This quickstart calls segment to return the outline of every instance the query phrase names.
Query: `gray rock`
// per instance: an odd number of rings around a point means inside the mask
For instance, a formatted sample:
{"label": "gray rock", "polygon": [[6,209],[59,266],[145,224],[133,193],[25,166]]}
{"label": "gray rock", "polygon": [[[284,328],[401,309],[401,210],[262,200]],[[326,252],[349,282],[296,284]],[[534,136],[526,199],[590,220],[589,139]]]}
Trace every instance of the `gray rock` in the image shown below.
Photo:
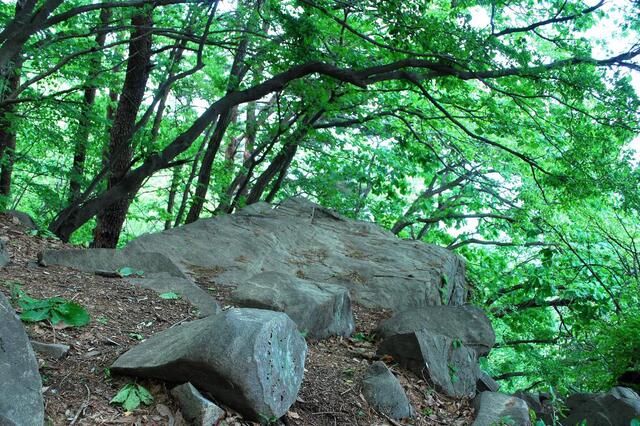
{"label": "gray rock", "polygon": [[475,393],[477,380],[480,373],[477,363],[477,357],[475,351],[459,343],[455,343],[450,337],[437,334],[433,334],[426,330],[419,330],[411,333],[392,335],[381,342],[377,351],[379,355],[391,355],[395,361],[413,371],[420,377],[426,376],[438,391],[454,397],[473,397]]}
{"label": "gray rock", "polygon": [[491,348],[495,343],[495,333],[489,320],[481,309],[470,305],[463,306],[430,306],[403,311],[384,321],[380,324],[376,332],[381,338],[386,338],[396,334],[405,334],[427,328],[431,333],[444,335],[459,340],[466,346],[475,349],[479,357],[488,354]]}
{"label": "gray rock", "polygon": [[632,389],[621,387],[615,387],[606,393],[586,394],[582,393],[572,395],[567,399],[566,404],[569,409],[567,416],[561,420],[562,425],[572,426],[585,420],[589,426],[628,426],[634,418],[640,417],[640,398]]}
{"label": "gray rock", "polygon": [[[347,219],[322,207],[301,199],[291,199],[274,208],[264,202],[251,205],[232,215],[221,215],[155,234],[146,234],[132,241],[121,251],[126,264],[150,272],[165,272],[156,262],[148,267],[141,257],[157,252],[169,259],[183,271],[208,269],[215,272],[215,285],[238,286],[260,273],[273,271],[322,284],[335,284],[349,290],[353,301],[370,308],[388,308],[396,311],[410,308],[444,304],[461,305],[466,301],[465,264],[461,257],[441,247],[411,240],[402,240],[374,224]],[[49,252],[43,257],[47,262],[82,268],[88,264],[84,256],[77,260],[70,256],[56,258]],[[90,270],[110,270],[106,261],[92,263]]]}
{"label": "gray rock", "polygon": [[484,371],[480,371],[480,376],[479,374],[478,380],[476,384],[477,392],[483,392],[485,391],[496,392],[499,390],[500,386],[495,380]]}
{"label": "gray rock", "polygon": [[0,238],[0,267],[3,267],[10,263],[10,256],[6,247],[6,241],[4,238]]}
{"label": "gray rock", "polygon": [[30,215],[24,212],[16,210],[8,210],[3,213],[9,216],[15,218],[17,222],[27,228],[32,229],[38,229],[37,225],[33,219]]}
{"label": "gray rock", "polygon": [[154,274],[149,274],[144,278],[128,278],[127,281],[134,285],[153,290],[160,294],[168,292],[174,292],[188,301],[199,310],[199,317],[205,317],[219,313],[221,309],[219,305],[212,295],[201,288],[190,279],[171,276],[166,273],[158,273]]}
{"label": "gray rock", "polygon": [[513,396],[523,400],[532,411],[536,413],[536,418],[543,420],[547,424],[554,424],[552,420],[558,416],[554,414],[555,410],[554,407],[551,403],[551,395],[547,393],[516,391]]}
{"label": "gray rock", "polygon": [[88,272],[103,271],[117,271],[124,267],[128,267],[145,272],[142,277],[127,277],[126,281],[135,285],[153,290],[159,293],[174,292],[180,295],[194,306],[198,308],[202,316],[208,316],[220,312],[220,308],[215,299],[191,280],[178,266],[163,254],[152,252],[146,252],[131,254],[122,250],[106,249],[73,249],[69,250],[44,250],[39,255],[39,262],[42,266],[53,265],[61,265]]}
{"label": "gray rock", "polygon": [[399,419],[413,417],[414,411],[399,381],[387,367],[383,362],[376,361],[368,369],[363,379],[363,394],[369,404],[382,413],[393,419]]}
{"label": "gray rock", "polygon": [[306,343],[298,331],[294,322],[284,313],[254,309],[230,309],[219,314],[171,328],[155,335],[122,355],[111,367],[113,373],[155,378],[178,383],[190,382],[223,403],[238,411],[250,420],[259,420],[264,417],[281,417],[295,401],[303,377]]}
{"label": "gray rock", "polygon": [[475,397],[473,404],[476,411],[476,418],[472,426],[494,426],[499,425],[522,426],[531,426],[528,406],[524,401],[516,397],[494,392],[482,392]]}
{"label": "gray rock", "polygon": [[0,292],[0,420],[5,424],[14,424],[22,426],[42,426],[44,419],[44,407],[42,393],[42,384],[35,355],[32,349],[22,323],[17,317],[14,310],[4,295]]}
{"label": "gray rock", "polygon": [[298,329],[314,339],[322,339],[333,335],[348,336],[353,333],[355,326],[349,294],[345,288],[340,286],[327,284],[322,285],[318,283],[275,272],[265,272],[257,275],[239,286],[232,294],[232,298],[238,305],[248,307],[261,308],[284,312],[298,325]]}
{"label": "gray rock", "polygon": [[190,383],[186,383],[175,387],[171,390],[171,394],[179,401],[183,417],[192,424],[198,426],[211,426],[216,425],[221,418],[225,416],[225,411],[212,402],[203,397],[197,389]]}
{"label": "gray rock", "polygon": [[60,359],[68,354],[70,348],[68,345],[60,344],[56,344],[44,343],[35,341],[31,341],[31,345],[34,351],[42,355],[48,356],[56,359]]}

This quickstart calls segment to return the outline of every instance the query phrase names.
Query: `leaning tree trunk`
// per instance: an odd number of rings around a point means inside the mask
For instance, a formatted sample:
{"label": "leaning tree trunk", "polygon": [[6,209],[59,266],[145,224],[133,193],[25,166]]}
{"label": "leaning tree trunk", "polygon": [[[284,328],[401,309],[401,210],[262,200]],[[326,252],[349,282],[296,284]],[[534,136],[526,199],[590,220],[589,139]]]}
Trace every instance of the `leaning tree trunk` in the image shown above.
{"label": "leaning tree trunk", "polygon": [[[110,134],[107,160],[109,172],[107,188],[110,189],[118,184],[130,168],[133,154],[132,140],[137,114],[143,98],[150,69],[152,38],[150,29],[153,23],[151,10],[145,11],[141,10],[132,17],[132,24],[134,28],[132,32],[125,80]],[[97,224],[94,230],[93,247],[115,248],[118,242],[122,227],[131,201],[131,197],[123,197],[108,206],[97,215]]]}
{"label": "leaning tree trunk", "polygon": [[[87,77],[87,86],[84,91],[84,100],[78,123],[78,129],[75,140],[73,164],[71,170],[69,178],[69,202],[72,202],[80,196],[85,166],[86,155],[87,147],[91,129],[91,114],[96,97],[97,87],[94,82],[97,75],[100,71],[101,61],[101,53],[98,53],[90,62],[90,70]],[[106,28],[109,23],[111,13],[110,9],[102,9],[100,15],[101,29],[96,36],[96,43],[98,50],[104,47],[107,33]]]}
{"label": "leaning tree trunk", "polygon": [[[15,110],[13,104],[10,104],[0,110],[0,208],[5,210],[11,191],[11,185],[14,161],[15,161],[16,135],[15,122],[13,118]],[[20,83],[20,79],[22,60],[21,54],[19,54],[14,59],[12,68],[10,72],[4,79],[4,89],[3,94],[10,94],[16,91]]]}

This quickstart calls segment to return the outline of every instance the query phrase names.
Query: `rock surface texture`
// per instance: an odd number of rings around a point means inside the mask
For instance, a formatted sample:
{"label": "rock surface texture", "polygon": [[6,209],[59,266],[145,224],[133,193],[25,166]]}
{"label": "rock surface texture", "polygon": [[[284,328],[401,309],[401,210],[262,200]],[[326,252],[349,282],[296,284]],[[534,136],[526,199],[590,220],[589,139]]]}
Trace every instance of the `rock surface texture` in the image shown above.
{"label": "rock surface texture", "polygon": [[44,419],[44,407],[42,393],[42,383],[38,368],[37,361],[21,321],[16,317],[15,312],[4,295],[0,292],[0,425],[5,426],[13,425],[20,426],[42,426]]}
{"label": "rock surface texture", "polygon": [[276,207],[263,203],[253,204],[234,214],[199,220],[190,224],[159,233],[143,235],[113,255],[102,254],[106,260],[96,261],[91,249],[63,256],[55,252],[44,252],[42,258],[45,263],[66,265],[83,269],[102,270],[123,266],[121,261],[113,263],[113,259],[121,255],[126,266],[140,268],[148,272],[163,272],[176,276],[164,266],[168,258],[184,275],[192,269],[207,269],[215,274],[215,285],[237,286],[264,272],[275,272],[321,284],[334,284],[350,290],[353,301],[372,308],[387,308],[396,311],[416,307],[447,304],[462,305],[466,300],[464,259],[441,247],[410,240],[402,240],[374,224],[347,219],[327,209],[302,199],[290,199]]}
{"label": "rock surface texture", "polygon": [[281,417],[294,402],[303,378],[306,343],[287,314],[264,310],[239,308],[225,311],[219,314],[171,328],[155,335],[127,352],[117,359],[111,369],[113,373],[155,378],[178,383],[190,382],[199,388],[211,394],[217,400],[233,408],[252,421],[264,418]]}
{"label": "rock surface texture", "polygon": [[480,374],[475,351],[446,336],[432,333],[423,329],[414,332],[392,335],[381,342],[378,348],[378,355],[391,355],[395,361],[414,372],[420,377],[425,376],[434,386],[437,390],[453,397],[474,397],[476,390],[476,383]]}
{"label": "rock surface texture", "polygon": [[481,309],[473,306],[429,306],[418,309],[412,309],[400,312],[389,319],[382,322],[376,332],[380,337],[385,338],[395,335],[409,333],[424,329],[433,334],[440,334],[459,341],[466,346],[475,349],[479,356],[487,355],[495,343],[495,334],[490,321]]}
{"label": "rock surface texture", "polygon": [[476,418],[472,426],[496,426],[500,425],[521,426],[530,426],[531,424],[528,407],[524,401],[516,397],[494,392],[482,392],[474,399],[473,404],[476,411]]}
{"label": "rock surface texture", "polygon": [[175,387],[171,390],[171,394],[177,399],[180,405],[183,417],[193,425],[198,426],[212,426],[217,424],[219,420],[223,417],[225,413],[222,409],[212,402],[203,397],[197,389],[190,383],[186,383]]}
{"label": "rock surface texture", "polygon": [[414,415],[412,407],[399,381],[387,367],[383,362],[376,361],[368,369],[363,379],[363,394],[366,399],[374,408],[392,419],[399,419],[411,417]]}
{"label": "rock surface texture", "polygon": [[332,335],[345,336],[351,335],[355,327],[354,319],[348,290],[338,285],[322,284],[275,272],[265,272],[257,275],[239,286],[232,294],[233,300],[240,306],[268,309],[284,312],[298,325],[298,329],[309,337],[315,339],[322,339]]}
{"label": "rock surface texture", "polygon": [[584,394],[576,394],[569,396],[565,402],[569,411],[567,417],[560,420],[563,425],[572,426],[578,424],[585,419],[589,426],[628,426],[634,418],[640,417],[640,396],[631,389],[622,387],[614,387],[608,393]]}

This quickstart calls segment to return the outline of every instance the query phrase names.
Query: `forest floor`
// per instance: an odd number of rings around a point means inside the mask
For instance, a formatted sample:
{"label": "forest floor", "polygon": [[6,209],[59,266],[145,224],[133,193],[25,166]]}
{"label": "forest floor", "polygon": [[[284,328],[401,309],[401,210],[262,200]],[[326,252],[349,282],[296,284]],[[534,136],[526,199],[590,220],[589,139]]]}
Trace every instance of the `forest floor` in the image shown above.
{"label": "forest floor", "polygon": [[[46,416],[51,425],[133,424],[140,425],[182,425],[186,424],[169,392],[171,384],[153,380],[136,380],[154,395],[154,402],[130,413],[108,403],[131,378],[111,376],[108,368],[118,356],[153,334],[186,321],[195,319],[195,310],[185,300],[164,300],[153,291],[132,286],[122,279],[103,277],[58,266],[41,267],[37,265],[37,255],[41,250],[71,247],[56,240],[35,235],[7,216],[0,215],[0,238],[6,239],[12,263],[0,269],[0,291],[9,296],[16,285],[30,297],[45,298],[56,296],[72,300],[84,306],[91,316],[91,323],[82,327],[59,328],[44,322],[25,326],[30,338],[40,342],[65,344],[71,347],[68,355],[59,360],[37,355],[42,377]],[[283,424],[299,426],[344,425],[467,425],[472,423],[473,411],[467,400],[453,399],[437,393],[425,380],[390,364],[405,389],[416,411],[416,417],[409,422],[396,422],[378,413],[367,404],[361,392],[361,379],[369,363],[376,358],[374,346],[369,337],[377,324],[388,313],[374,312],[355,305],[356,332],[352,338],[333,338],[320,341],[309,341],[303,383],[297,400],[283,419]],[[194,270],[194,279],[205,289],[212,292],[223,307],[231,306],[228,287],[215,285],[215,271]],[[250,425],[228,408],[224,421],[228,426]]]}

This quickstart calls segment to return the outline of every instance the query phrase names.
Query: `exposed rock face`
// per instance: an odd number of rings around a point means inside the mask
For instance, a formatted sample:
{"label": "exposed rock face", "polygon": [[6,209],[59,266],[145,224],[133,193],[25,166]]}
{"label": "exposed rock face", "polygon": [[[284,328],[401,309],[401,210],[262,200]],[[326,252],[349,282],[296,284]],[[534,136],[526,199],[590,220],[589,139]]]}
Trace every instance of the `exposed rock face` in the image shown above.
{"label": "exposed rock face", "polygon": [[513,396],[503,394],[494,392],[482,392],[474,399],[473,404],[476,411],[476,418],[472,426],[494,426],[498,425],[525,426],[530,426],[531,423],[527,404],[522,400]]}
{"label": "exposed rock face", "polygon": [[480,372],[477,363],[476,352],[446,336],[432,333],[424,329],[404,334],[395,334],[383,340],[378,349],[378,355],[391,355],[395,361],[410,369],[420,376],[425,375],[438,391],[454,397],[471,397],[475,395],[476,385]]}
{"label": "exposed rock face", "polygon": [[553,424],[554,414],[554,408],[551,402],[551,395],[548,393],[529,392],[517,391],[512,395],[523,400],[528,405],[529,409],[534,411],[536,414],[536,418],[545,422],[545,424]]}
{"label": "exposed rock face", "polygon": [[375,333],[384,338],[399,334],[405,334],[424,329],[433,334],[439,334],[458,340],[466,346],[475,349],[479,356],[487,355],[495,343],[495,333],[489,320],[482,310],[473,306],[468,305],[464,306],[431,306],[408,310],[400,312],[391,318],[382,322]]}
{"label": "exposed rock face", "polygon": [[179,383],[190,382],[209,393],[219,401],[235,409],[251,420],[283,416],[294,402],[303,378],[306,343],[287,314],[255,309],[230,309],[219,314],[169,329],[157,334],[122,355],[111,367],[113,373],[156,378]]}
{"label": "exposed rock face", "polygon": [[190,383],[186,383],[175,387],[171,390],[171,394],[179,401],[183,417],[193,425],[198,426],[211,426],[216,425],[219,420],[223,417],[225,413],[222,409],[212,402],[203,397],[197,389]]}
{"label": "exposed rock face", "polygon": [[377,361],[372,364],[367,371],[363,380],[363,394],[367,401],[377,410],[393,419],[400,419],[414,416],[413,409],[399,381],[387,367],[384,363]]}
{"label": "exposed rock face", "polygon": [[16,210],[8,210],[4,212],[7,215],[12,217],[18,223],[29,229],[37,229],[37,225],[33,219],[30,215],[24,212]]}
{"label": "exposed rock face", "polygon": [[4,238],[0,238],[0,267],[3,267],[7,265],[10,261],[10,256],[8,251],[6,247],[6,242]]}
{"label": "exposed rock face", "polygon": [[495,380],[484,371],[480,371],[480,374],[477,381],[476,386],[478,392],[490,391],[491,392],[496,392],[499,390],[500,386]]}
{"label": "exposed rock face", "polygon": [[569,410],[567,417],[560,420],[563,425],[572,426],[586,419],[588,426],[628,426],[633,419],[640,416],[640,397],[632,389],[621,387],[615,387],[606,393],[586,394],[572,394],[566,401],[566,405]]}
{"label": "exposed rock face", "polygon": [[21,321],[16,317],[15,312],[4,295],[0,292],[0,425],[42,426],[44,419],[44,407],[41,389],[42,384],[37,361]]}
{"label": "exposed rock face", "polygon": [[[185,273],[191,268],[208,269],[216,273],[215,285],[240,285],[260,273],[273,271],[321,284],[335,284],[350,290],[353,301],[372,308],[388,308],[396,311],[416,307],[445,304],[460,305],[465,302],[467,293],[464,285],[465,265],[462,258],[443,248],[416,241],[402,240],[372,223],[349,220],[322,207],[301,199],[292,199],[275,208],[265,203],[253,204],[235,214],[205,219],[160,233],[144,235],[129,243],[121,252],[129,266],[143,269],[147,272],[162,272],[162,265],[143,266],[137,260],[146,254],[159,258],[158,253],[169,259]],[[84,254],[76,253],[73,259],[58,257],[46,252],[43,258],[46,262],[81,267],[88,263]],[[91,265],[94,270],[111,269],[99,261]]]}
{"label": "exposed rock face", "polygon": [[239,286],[232,294],[234,301],[241,306],[267,309],[284,312],[297,324],[300,331],[307,333],[308,337],[316,339],[326,338],[332,335],[347,336],[351,335],[355,327],[349,294],[345,288],[337,285],[321,284],[287,275],[274,272],[265,272],[257,275]]}

